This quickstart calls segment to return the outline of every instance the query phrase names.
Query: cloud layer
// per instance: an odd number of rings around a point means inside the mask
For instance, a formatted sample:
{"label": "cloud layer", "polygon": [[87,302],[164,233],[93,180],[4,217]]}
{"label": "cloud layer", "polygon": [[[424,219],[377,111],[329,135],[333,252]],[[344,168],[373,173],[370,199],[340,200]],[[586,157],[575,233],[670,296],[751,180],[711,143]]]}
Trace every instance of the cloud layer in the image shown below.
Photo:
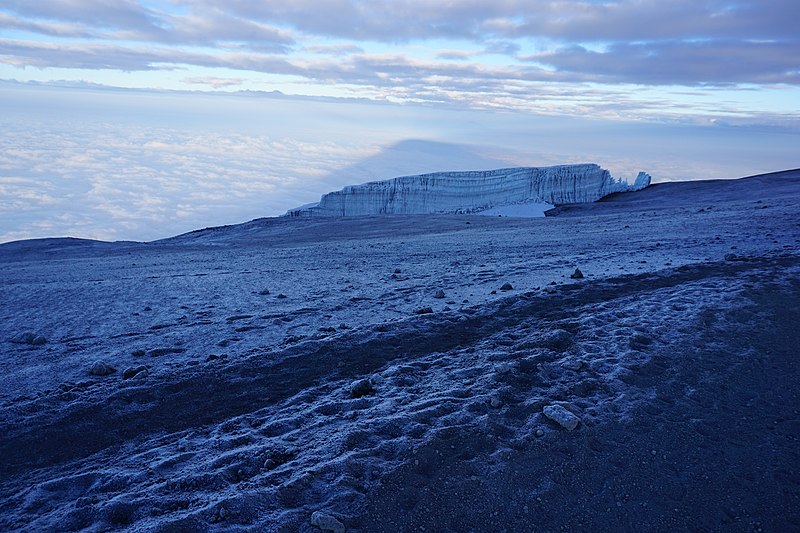
{"label": "cloud layer", "polygon": [[[597,162],[618,176],[631,177],[645,169],[659,179],[726,178],[797,167],[797,134],[751,130],[747,127],[717,127],[711,136],[704,126],[637,124],[501,113],[486,110],[436,109],[429,106],[397,106],[370,102],[334,101],[280,96],[196,95],[88,88],[73,88],[0,83],[4,97],[0,105],[0,241],[49,236],[71,236],[106,239],[152,240],[203,227],[241,222],[257,217],[277,215],[348,184],[430,171]],[[227,83],[200,79],[197,84]]]}

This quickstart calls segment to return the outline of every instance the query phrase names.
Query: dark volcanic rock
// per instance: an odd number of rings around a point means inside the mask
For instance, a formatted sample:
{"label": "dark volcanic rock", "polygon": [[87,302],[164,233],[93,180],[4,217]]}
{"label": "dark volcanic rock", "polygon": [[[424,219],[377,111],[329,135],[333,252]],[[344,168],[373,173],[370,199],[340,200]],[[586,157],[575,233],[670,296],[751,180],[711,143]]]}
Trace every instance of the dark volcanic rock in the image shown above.
{"label": "dark volcanic rock", "polygon": [[139,366],[137,367],[130,367],[125,369],[122,373],[122,378],[125,380],[130,379],[136,377],[144,377],[140,374],[147,373],[147,366]]}
{"label": "dark volcanic rock", "polygon": [[555,351],[564,351],[572,342],[572,334],[563,329],[556,329],[546,334],[544,341],[544,345],[549,348]]}
{"label": "dark volcanic rock", "polygon": [[372,383],[369,378],[365,378],[353,382],[350,386],[350,394],[352,398],[359,398],[374,392],[374,388]]}
{"label": "dark volcanic rock", "polygon": [[11,342],[18,344],[39,345],[46,344],[47,340],[44,336],[38,335],[31,331],[22,333],[11,339],[10,338]]}
{"label": "dark volcanic rock", "polygon": [[345,533],[345,526],[336,518],[328,514],[318,511],[312,513],[311,521],[311,525],[316,527],[324,531],[331,531],[335,533]]}
{"label": "dark volcanic rock", "polygon": [[554,421],[569,431],[575,430],[581,420],[574,414],[562,406],[557,404],[543,407],[543,414],[548,418]]}
{"label": "dark volcanic rock", "polygon": [[97,361],[90,367],[89,372],[91,375],[100,376],[105,376],[115,373],[116,369],[109,365],[101,361]]}
{"label": "dark volcanic rock", "polygon": [[156,357],[165,355],[170,354],[178,354],[187,351],[183,348],[156,348],[148,351],[147,355],[151,357]]}

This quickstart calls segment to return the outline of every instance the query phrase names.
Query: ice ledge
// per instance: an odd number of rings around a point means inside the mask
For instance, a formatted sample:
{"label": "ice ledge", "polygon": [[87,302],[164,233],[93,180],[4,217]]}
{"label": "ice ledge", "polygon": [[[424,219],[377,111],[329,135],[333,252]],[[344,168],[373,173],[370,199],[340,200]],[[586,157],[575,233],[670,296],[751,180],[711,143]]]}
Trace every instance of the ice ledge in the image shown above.
{"label": "ice ledge", "polygon": [[341,190],[325,194],[317,204],[311,204],[288,211],[285,216],[305,217],[310,216],[348,216],[389,214],[471,213],[513,204],[530,203],[545,203],[556,205],[593,202],[612,193],[638,191],[650,185],[651,176],[641,171],[631,185],[625,180],[613,178],[608,171],[595,164],[580,164],[545,167],[522,167],[480,171],[441,172],[403,177],[348,186]]}

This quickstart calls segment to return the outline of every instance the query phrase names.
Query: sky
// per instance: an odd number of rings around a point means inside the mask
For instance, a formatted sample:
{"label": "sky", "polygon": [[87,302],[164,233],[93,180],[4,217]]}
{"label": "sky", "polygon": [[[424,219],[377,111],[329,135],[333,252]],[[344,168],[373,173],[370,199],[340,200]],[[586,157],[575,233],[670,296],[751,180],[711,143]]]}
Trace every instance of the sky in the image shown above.
{"label": "sky", "polygon": [[800,7],[796,0],[646,0],[592,1],[470,0],[320,1],[226,0],[0,0],[0,240],[65,235],[106,239],[153,239],[205,226],[276,215],[345,184],[398,174],[472,167],[596,162],[616,173],[651,172],[657,180],[728,178],[800,165],[800,39],[796,30]]}

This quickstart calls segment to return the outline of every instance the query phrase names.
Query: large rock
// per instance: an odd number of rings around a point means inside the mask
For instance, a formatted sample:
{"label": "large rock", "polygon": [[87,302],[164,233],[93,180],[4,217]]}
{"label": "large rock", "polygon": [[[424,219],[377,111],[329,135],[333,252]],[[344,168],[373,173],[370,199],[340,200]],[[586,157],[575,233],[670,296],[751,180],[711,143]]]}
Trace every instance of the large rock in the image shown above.
{"label": "large rock", "polygon": [[47,340],[44,336],[38,335],[33,332],[28,331],[20,334],[10,339],[11,342],[19,344],[25,344],[32,345],[36,346],[45,344]]}
{"label": "large rock", "polygon": [[345,533],[345,526],[336,518],[320,511],[315,511],[311,517],[311,525],[315,526],[324,531],[331,531],[335,533]]}
{"label": "large rock", "polygon": [[89,374],[96,376],[107,376],[116,372],[115,368],[101,361],[97,361],[89,368]]}
{"label": "large rock", "polygon": [[324,195],[318,203],[288,211],[287,216],[351,216],[381,214],[415,214],[475,212],[494,207],[523,203],[546,203],[555,205],[593,202],[611,193],[641,190],[650,184],[650,175],[640,171],[633,185],[612,177],[608,171],[595,164],[578,164],[547,167],[526,167],[479,171],[442,172],[403,177],[351,186]]}
{"label": "large rock", "polygon": [[548,418],[554,421],[566,429],[570,431],[574,430],[580,422],[580,418],[561,405],[554,404],[554,405],[545,406],[543,409],[543,414]]}

